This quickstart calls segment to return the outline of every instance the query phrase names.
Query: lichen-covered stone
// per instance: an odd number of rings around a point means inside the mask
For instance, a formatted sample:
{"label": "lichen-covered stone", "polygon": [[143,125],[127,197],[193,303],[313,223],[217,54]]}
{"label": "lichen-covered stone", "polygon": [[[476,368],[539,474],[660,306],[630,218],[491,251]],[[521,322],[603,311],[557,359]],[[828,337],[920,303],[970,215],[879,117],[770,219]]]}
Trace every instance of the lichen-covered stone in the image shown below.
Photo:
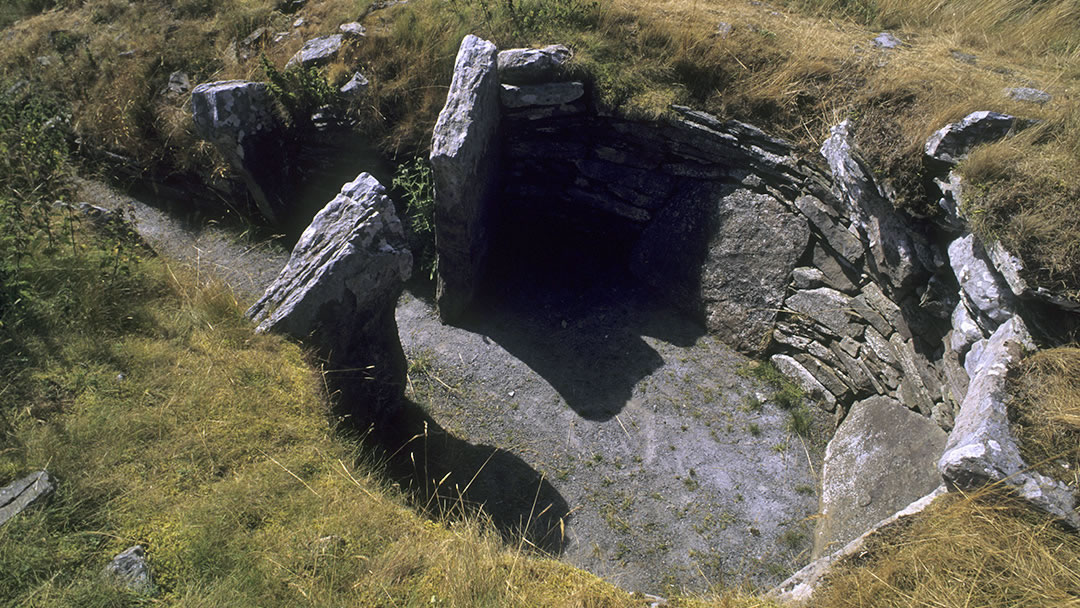
{"label": "lichen-covered stone", "polygon": [[988,111],[980,111],[969,114],[961,121],[947,125],[933,134],[926,142],[924,148],[925,154],[934,161],[948,165],[954,165],[965,159],[976,145],[993,142],[1006,136],[1016,128],[1026,126],[1026,122],[1018,121],[1014,116]]}
{"label": "lichen-covered stone", "polygon": [[572,57],[572,53],[567,47],[560,45],[551,45],[540,49],[531,49],[527,48],[506,50],[498,53],[497,62],[499,80],[505,84],[518,85],[537,84],[551,81],[558,77],[562,68]]}
{"label": "lichen-covered stone", "polygon": [[298,66],[306,68],[319,66],[328,63],[335,58],[343,45],[344,34],[335,34],[328,36],[316,38],[306,41],[303,47],[286,63],[286,69]]}

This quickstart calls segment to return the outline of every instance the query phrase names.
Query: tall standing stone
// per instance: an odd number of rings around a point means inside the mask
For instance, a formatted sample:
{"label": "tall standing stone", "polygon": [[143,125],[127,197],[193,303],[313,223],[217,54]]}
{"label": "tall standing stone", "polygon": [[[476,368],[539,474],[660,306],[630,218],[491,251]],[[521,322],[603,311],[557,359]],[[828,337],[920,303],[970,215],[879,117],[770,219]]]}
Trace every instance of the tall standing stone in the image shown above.
{"label": "tall standing stone", "polygon": [[497,163],[499,149],[497,139],[500,119],[499,84],[497,73],[497,49],[494,44],[469,34],[461,43],[447,100],[435,126],[430,158],[435,182],[435,217],[438,264],[437,305],[443,322],[452,322],[460,316],[472,300],[486,263],[493,218]]}

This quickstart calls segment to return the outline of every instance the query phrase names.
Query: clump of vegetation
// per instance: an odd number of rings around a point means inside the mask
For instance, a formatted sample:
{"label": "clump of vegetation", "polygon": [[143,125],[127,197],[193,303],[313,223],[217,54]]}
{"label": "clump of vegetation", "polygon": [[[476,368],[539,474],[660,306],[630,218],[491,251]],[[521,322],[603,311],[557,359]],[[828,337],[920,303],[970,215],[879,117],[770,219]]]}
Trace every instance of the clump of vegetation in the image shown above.
{"label": "clump of vegetation", "polygon": [[1010,375],[1009,391],[1014,397],[1008,407],[1013,430],[1019,439],[1021,452],[1026,462],[1043,473],[1080,488],[1080,348],[1065,347],[1040,351],[1029,356]]}
{"label": "clump of vegetation", "polygon": [[806,396],[804,391],[788,378],[774,365],[770,361],[753,362],[740,369],[740,373],[748,377],[754,378],[769,385],[773,390],[770,400],[789,412],[788,431],[807,438],[812,430],[813,417],[806,404]]}
{"label": "clump of vegetation", "polygon": [[417,157],[398,166],[392,182],[392,198],[403,206],[402,218],[404,221],[408,242],[414,258],[414,275],[433,280],[436,268],[434,209],[434,182],[431,169],[425,158]]}
{"label": "clump of vegetation", "polygon": [[927,510],[896,527],[872,538],[864,551],[850,559],[831,574],[827,586],[816,594],[810,606],[834,608],[871,606],[887,608],[925,606],[1068,606],[1076,603],[1076,591],[1080,586],[1080,536],[1062,529],[1048,517],[1037,513],[995,486],[972,495],[949,494],[937,499]]}

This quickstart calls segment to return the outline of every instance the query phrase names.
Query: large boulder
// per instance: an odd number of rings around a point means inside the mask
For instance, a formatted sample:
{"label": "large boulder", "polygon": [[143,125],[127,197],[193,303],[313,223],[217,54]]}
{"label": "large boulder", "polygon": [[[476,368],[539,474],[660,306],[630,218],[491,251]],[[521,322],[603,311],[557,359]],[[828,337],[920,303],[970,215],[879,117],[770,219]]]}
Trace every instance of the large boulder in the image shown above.
{"label": "large boulder", "polygon": [[1036,348],[1020,316],[1014,316],[997,329],[979,354],[978,359],[968,370],[971,380],[957,416],[945,450],[937,464],[942,476],[951,488],[966,491],[975,490],[989,483],[1002,482],[1035,507],[1055,516],[1074,528],[1080,528],[1080,515],[1075,494],[1068,486],[1038,473],[1024,462],[1010,427],[1007,408],[1006,375],[1025,353]]}
{"label": "large boulder", "polygon": [[859,536],[876,523],[937,488],[942,481],[935,465],[945,446],[947,436],[935,423],[888,397],[878,396],[855,403],[827,447],[822,477],[822,513],[817,526],[814,558],[819,557],[840,547]]}
{"label": "large boulder", "polygon": [[192,91],[191,104],[194,126],[200,137],[214,144],[237,173],[241,176],[261,213],[273,223],[279,222],[286,207],[290,191],[290,173],[281,133],[281,127],[273,111],[273,105],[266,83],[236,80],[200,84]]}
{"label": "large boulder", "polygon": [[316,215],[297,243],[287,264],[260,300],[247,313],[258,325],[257,331],[277,331],[305,341],[316,347],[336,372],[330,376],[342,392],[342,405],[360,415],[374,420],[388,411],[402,395],[405,377],[405,360],[399,340],[394,313],[396,302],[411,272],[412,256],[407,247],[403,229],[383,186],[372,176],[362,172]]}
{"label": "large boulder", "polygon": [[644,231],[633,253],[632,270],[644,282],[701,316],[709,329],[730,345],[747,352],[759,352],[765,347],[794,269],[808,245],[810,234],[807,220],[791,211],[770,195],[739,189],[702,188],[679,205],[669,205],[658,214]]}
{"label": "large boulder", "polygon": [[496,46],[471,34],[463,39],[458,52],[448,98],[435,126],[430,157],[435,185],[435,220],[438,263],[437,303],[440,316],[447,323],[459,318],[473,298],[486,264],[492,228],[499,147],[497,138],[500,119],[499,84],[496,71]]}

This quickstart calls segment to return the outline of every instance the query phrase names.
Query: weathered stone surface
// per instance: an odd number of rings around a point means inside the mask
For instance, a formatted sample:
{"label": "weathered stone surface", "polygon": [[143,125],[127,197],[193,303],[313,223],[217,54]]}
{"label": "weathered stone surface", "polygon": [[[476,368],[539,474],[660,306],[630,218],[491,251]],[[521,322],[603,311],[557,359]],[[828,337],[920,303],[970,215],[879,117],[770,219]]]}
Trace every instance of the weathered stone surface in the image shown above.
{"label": "weathered stone surface", "polygon": [[796,198],[794,204],[807,218],[810,222],[821,234],[830,247],[851,264],[858,264],[864,255],[862,242],[839,223],[839,217],[837,213],[815,197],[807,195]]}
{"label": "weathered stone surface", "polygon": [[822,286],[825,282],[825,274],[820,270],[813,267],[796,267],[792,273],[792,285],[797,289],[802,290],[813,289]]}
{"label": "weathered stone surface", "polygon": [[52,493],[55,488],[53,481],[46,471],[42,470],[31,474],[12,483],[0,489],[0,526],[35,502]]}
{"label": "weathered stone surface", "polygon": [[949,259],[966,301],[984,317],[992,322],[993,326],[985,328],[991,329],[1008,320],[1014,312],[1013,296],[1006,286],[1002,283],[986,261],[981,245],[977,243],[973,233],[952,242],[948,247]]}
{"label": "weathered stone surface", "polygon": [[872,40],[874,47],[889,49],[894,49],[899,47],[903,44],[901,40],[891,33],[887,32],[882,32]]}
{"label": "weathered stone surface", "polygon": [[771,362],[805,392],[808,398],[818,402],[824,410],[831,412],[835,411],[836,397],[822,385],[809,371],[789,355],[777,354],[770,358]]}
{"label": "weathered stone surface", "polygon": [[825,285],[846,294],[855,294],[858,290],[857,285],[849,275],[849,271],[845,271],[845,267],[842,263],[839,256],[824,246],[820,241],[812,246],[812,265],[823,273]]}
{"label": "weathered stone surface", "polygon": [[345,37],[357,38],[366,36],[366,30],[364,26],[357,22],[350,22],[339,25],[339,29]]}
{"label": "weathered stone surface", "polygon": [[915,350],[911,340],[904,340],[897,332],[890,337],[890,344],[903,373],[901,384],[904,405],[917,410],[925,415],[929,416],[940,390],[940,379],[932,376],[925,358],[918,354]]}
{"label": "weathered stone surface", "polygon": [[1014,100],[1039,104],[1041,105],[1050,102],[1053,97],[1044,91],[1030,87],[1018,87],[1016,88],[1009,88],[1005,90],[1006,96]]}
{"label": "weathered stone surface", "polygon": [[863,534],[840,549],[816,559],[770,591],[767,595],[786,605],[800,605],[810,600],[823,581],[827,580],[833,566],[849,558],[865,552],[868,540],[886,532],[894,525],[900,525],[902,521],[925,510],[936,498],[947,493],[947,488],[942,485],[929,494],[912,503],[898,512],[876,524]]}
{"label": "weathered stone surface", "polygon": [[278,136],[279,125],[273,111],[273,106],[265,83],[234,80],[199,84],[192,92],[191,104],[194,125],[199,136],[213,143],[243,179],[262,214],[272,222],[277,222],[285,210],[290,192],[288,164]]}
{"label": "weathered stone surface", "polygon": [[468,34],[462,41],[455,63],[455,69],[446,103],[435,126],[430,157],[435,185],[435,217],[438,266],[437,302],[441,318],[447,322],[457,319],[471,301],[487,260],[499,147],[497,139],[500,118],[499,87],[496,71],[496,46],[489,42]]}
{"label": "weathered stone surface", "polygon": [[1012,488],[1025,500],[1034,506],[1061,519],[1074,528],[1080,528],[1080,514],[1076,512],[1077,502],[1073,491],[1062,483],[1039,474],[1023,461],[1009,425],[1006,403],[1006,375],[1010,367],[1018,362],[1025,352],[1035,347],[1022,320],[1015,315],[998,328],[991,337],[971,382],[938,467],[944,479],[952,488],[967,491],[976,489],[988,483],[1001,482]]}
{"label": "weathered stone surface", "polygon": [[838,337],[853,337],[860,336],[863,331],[860,325],[852,321],[851,309],[851,298],[831,288],[824,287],[815,289],[795,292],[783,303],[786,309],[805,315],[817,322],[832,332]]}
{"label": "weathered stone surface", "polygon": [[175,71],[170,74],[166,87],[163,89],[162,94],[171,98],[178,98],[189,92],[192,88],[191,82],[189,77],[186,73],[179,71]]}
{"label": "weathered stone surface", "polygon": [[556,106],[571,103],[581,98],[584,94],[584,85],[580,82],[558,82],[533,85],[513,85],[505,84],[501,85],[500,98],[503,105],[508,108],[519,108],[533,106]]}
{"label": "weathered stone surface", "polygon": [[848,122],[845,121],[832,128],[830,136],[822,146],[821,153],[828,162],[834,180],[848,206],[851,221],[860,231],[872,254],[869,261],[874,269],[896,289],[908,288],[925,272],[911,234],[899,214],[877,186],[865,164],[855,153]]}
{"label": "weathered stone surface", "polygon": [[937,488],[942,481],[935,465],[945,446],[947,436],[935,423],[909,410],[893,399],[878,396],[855,403],[827,447],[822,478],[822,514],[816,530],[814,558],[828,553],[856,538],[876,523]]}
{"label": "weathered stone surface", "polygon": [[851,391],[849,386],[842,380],[835,369],[826,364],[820,359],[812,355],[804,353],[799,353],[794,358],[798,362],[808,371],[831,393],[839,399],[847,397]]}
{"label": "weathered stone surface", "polygon": [[340,88],[340,92],[345,95],[352,97],[358,97],[365,93],[369,85],[369,81],[364,75],[359,72],[355,72],[351,79],[344,85]]}
{"label": "weathered stone surface", "polygon": [[884,335],[891,335],[895,330],[893,326],[888,323],[884,317],[868,304],[866,296],[861,293],[859,295],[852,298],[850,302],[850,306],[853,313],[869,324],[878,333]]}
{"label": "weathered stone surface", "polygon": [[248,316],[258,323],[258,331],[278,331],[312,343],[337,369],[361,371],[332,374],[342,384],[343,404],[360,414],[376,417],[386,412],[400,396],[404,386],[405,360],[398,338],[394,312],[396,302],[411,271],[412,261],[399,220],[382,184],[364,172],[357,179],[344,185],[340,193],[317,214],[296,245],[288,263],[260,300],[248,310]]}
{"label": "weathered stone surface", "polygon": [[328,36],[316,38],[306,41],[303,47],[286,63],[286,69],[297,66],[308,68],[326,64],[333,60],[343,45],[344,34],[336,34]]}
{"label": "weathered stone surface", "polygon": [[806,248],[810,234],[805,220],[787,209],[772,196],[745,191],[705,188],[680,205],[670,205],[657,214],[643,233],[634,251],[632,271],[647,284],[672,298],[673,302],[691,303],[703,317],[709,329],[731,345],[741,350],[755,352],[765,347],[795,264]]}
{"label": "weathered stone surface", "polygon": [[501,82],[508,84],[520,85],[535,84],[551,81],[559,76],[562,68],[572,58],[572,53],[567,47],[560,45],[552,45],[539,49],[512,49],[499,52],[497,57],[498,75]]}
{"label": "weathered stone surface", "polygon": [[[871,282],[863,287],[861,294],[869,307],[883,317],[888,325],[905,339],[912,339],[912,333],[898,305],[885,295],[876,283]],[[881,332],[883,336],[889,337],[893,331],[887,332]]]}
{"label": "weathered stone surface", "polygon": [[975,146],[999,140],[1017,128],[1021,128],[1027,124],[1009,115],[987,111],[978,111],[970,114],[960,121],[947,125],[933,134],[926,142],[924,148],[925,154],[934,161],[948,165],[954,165],[965,159]]}
{"label": "weathered stone surface", "polygon": [[955,308],[951,318],[952,330],[949,341],[950,349],[960,355],[965,354],[972,344],[984,338],[984,334],[975,321],[963,300],[961,300]]}
{"label": "weathered stone surface", "polygon": [[127,588],[138,593],[150,594],[154,592],[155,588],[153,581],[152,572],[146,559],[144,548],[140,545],[136,545],[115,556],[113,560],[105,567],[105,575],[116,584]]}

